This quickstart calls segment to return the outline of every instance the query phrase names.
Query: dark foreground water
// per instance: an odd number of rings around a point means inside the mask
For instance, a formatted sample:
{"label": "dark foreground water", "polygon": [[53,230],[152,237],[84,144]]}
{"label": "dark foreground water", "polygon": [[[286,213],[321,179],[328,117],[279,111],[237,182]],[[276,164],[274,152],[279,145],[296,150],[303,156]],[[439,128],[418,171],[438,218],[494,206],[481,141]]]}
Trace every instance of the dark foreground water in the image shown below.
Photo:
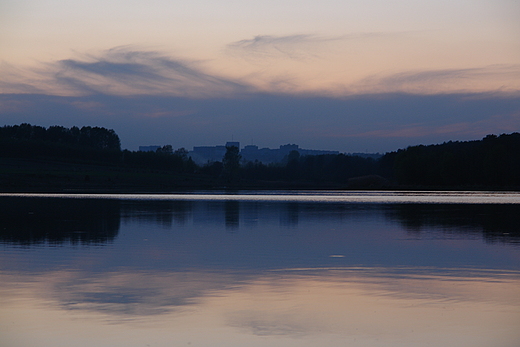
{"label": "dark foreground water", "polygon": [[181,195],[0,195],[0,347],[113,346],[420,346],[517,347],[520,343],[520,193],[476,193],[308,192],[211,194],[203,193]]}

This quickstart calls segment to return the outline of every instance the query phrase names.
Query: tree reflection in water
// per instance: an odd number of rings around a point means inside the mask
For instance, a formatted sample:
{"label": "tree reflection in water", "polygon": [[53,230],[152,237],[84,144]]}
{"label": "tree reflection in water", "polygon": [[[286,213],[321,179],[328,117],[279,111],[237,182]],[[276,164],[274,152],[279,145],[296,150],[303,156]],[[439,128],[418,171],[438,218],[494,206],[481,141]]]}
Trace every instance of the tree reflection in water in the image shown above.
{"label": "tree reflection in water", "polygon": [[189,201],[155,198],[116,199],[28,198],[2,196],[0,202],[0,341],[16,341],[12,346],[103,346],[183,345],[216,346],[401,346],[470,346],[480,345],[513,346],[519,337],[517,325],[520,316],[518,232],[520,205],[446,204],[399,204],[279,201],[239,201],[228,198]]}
{"label": "tree reflection in water", "polygon": [[66,243],[87,245],[92,244],[102,244],[113,241],[119,232],[120,224],[120,201],[104,199],[66,199],[11,197],[1,197],[0,202],[1,206],[0,219],[2,223],[0,230],[0,242],[27,246],[35,244],[62,244]]}
{"label": "tree reflection in water", "polygon": [[130,201],[113,199],[85,199],[0,197],[0,216],[3,225],[0,229],[0,242],[11,244],[27,245],[47,243],[52,244],[70,243],[75,244],[100,244],[113,241],[119,232],[121,217],[125,220],[137,220],[167,228],[177,225],[181,226],[194,218],[199,223],[224,224],[228,230],[238,230],[242,224],[251,226],[262,219],[268,219],[277,214],[280,225],[286,227],[297,227],[301,220],[347,220],[360,217],[382,216],[391,222],[397,222],[406,230],[417,237],[430,233],[440,233],[446,236],[455,235],[470,237],[481,235],[488,242],[498,242],[516,245],[520,244],[520,204],[374,204],[332,203],[279,202],[237,201],[233,200],[219,201],[145,200]]}

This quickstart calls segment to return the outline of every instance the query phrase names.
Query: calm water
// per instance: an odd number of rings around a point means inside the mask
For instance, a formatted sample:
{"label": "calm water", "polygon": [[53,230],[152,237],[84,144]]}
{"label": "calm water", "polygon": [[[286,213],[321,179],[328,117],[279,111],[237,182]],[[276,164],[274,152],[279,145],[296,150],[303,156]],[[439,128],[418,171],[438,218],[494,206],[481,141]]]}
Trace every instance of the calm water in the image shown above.
{"label": "calm water", "polygon": [[196,192],[182,195],[67,195],[0,194],[0,347],[111,346],[425,346],[518,347],[520,343],[520,193],[379,192],[237,192],[233,194]]}

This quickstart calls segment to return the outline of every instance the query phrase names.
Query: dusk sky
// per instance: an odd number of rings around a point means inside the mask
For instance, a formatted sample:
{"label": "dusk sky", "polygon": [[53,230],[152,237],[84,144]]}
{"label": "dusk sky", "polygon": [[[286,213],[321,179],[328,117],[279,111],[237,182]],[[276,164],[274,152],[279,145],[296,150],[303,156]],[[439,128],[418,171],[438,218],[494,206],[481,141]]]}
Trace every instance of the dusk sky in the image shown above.
{"label": "dusk sky", "polygon": [[138,146],[171,144],[174,148],[224,144],[231,140],[273,148],[294,142],[303,148],[333,150],[344,152],[385,152],[412,145],[479,139],[487,135],[520,131],[520,0],[458,0],[454,1],[308,0],[221,1],[135,0],[4,0],[0,5],[0,126],[27,123],[44,126],[101,126],[113,129],[119,134],[124,149],[137,150]]}

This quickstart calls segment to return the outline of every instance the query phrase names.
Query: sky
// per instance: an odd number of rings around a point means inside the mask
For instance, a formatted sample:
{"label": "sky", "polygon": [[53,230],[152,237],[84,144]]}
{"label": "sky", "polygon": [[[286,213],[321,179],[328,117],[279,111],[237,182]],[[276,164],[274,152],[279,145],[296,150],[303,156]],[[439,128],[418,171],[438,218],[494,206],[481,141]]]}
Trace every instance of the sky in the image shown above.
{"label": "sky", "polygon": [[476,140],[488,135],[520,131],[520,4],[518,0],[460,0],[456,1],[368,0],[284,0],[255,2],[240,0],[208,1],[150,0],[145,2],[133,0],[3,0],[0,4],[0,126],[27,123],[44,126],[101,126],[113,129],[119,134],[124,149],[137,150],[138,146],[171,144],[174,148],[224,144],[231,140],[273,148],[289,143],[299,144],[301,148],[333,150],[344,152],[387,152],[412,145],[440,143],[451,140]]}

